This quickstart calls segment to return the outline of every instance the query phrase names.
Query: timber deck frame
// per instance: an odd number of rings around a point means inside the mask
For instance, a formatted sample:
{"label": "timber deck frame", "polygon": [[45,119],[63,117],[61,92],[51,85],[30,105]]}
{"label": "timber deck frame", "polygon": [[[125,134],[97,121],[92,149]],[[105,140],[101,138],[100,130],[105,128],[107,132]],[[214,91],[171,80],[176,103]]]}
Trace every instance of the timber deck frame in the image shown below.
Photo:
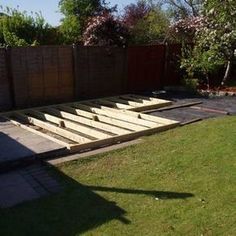
{"label": "timber deck frame", "polygon": [[72,152],[82,151],[96,148],[134,139],[143,136],[166,130],[178,126],[180,122],[136,112],[147,109],[159,108],[164,106],[171,105],[171,102],[165,100],[128,94],[130,95],[124,95],[106,98],[89,100],[35,108],[21,110],[4,113],[0,113],[0,116],[10,121],[14,124],[25,129],[49,139],[67,148]]}

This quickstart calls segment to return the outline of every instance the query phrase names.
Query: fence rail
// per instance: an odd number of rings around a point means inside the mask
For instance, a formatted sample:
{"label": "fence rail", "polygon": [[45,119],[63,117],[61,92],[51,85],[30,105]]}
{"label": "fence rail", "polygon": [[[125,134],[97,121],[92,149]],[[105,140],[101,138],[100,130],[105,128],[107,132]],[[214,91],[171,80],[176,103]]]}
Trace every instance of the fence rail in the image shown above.
{"label": "fence rail", "polygon": [[165,85],[178,84],[180,80],[177,63],[180,50],[180,45],[157,45],[155,46],[142,46],[123,48],[101,47],[63,46],[17,47],[19,48],[0,49],[0,110],[50,104],[88,98],[115,95],[128,92],[134,92],[158,89]]}

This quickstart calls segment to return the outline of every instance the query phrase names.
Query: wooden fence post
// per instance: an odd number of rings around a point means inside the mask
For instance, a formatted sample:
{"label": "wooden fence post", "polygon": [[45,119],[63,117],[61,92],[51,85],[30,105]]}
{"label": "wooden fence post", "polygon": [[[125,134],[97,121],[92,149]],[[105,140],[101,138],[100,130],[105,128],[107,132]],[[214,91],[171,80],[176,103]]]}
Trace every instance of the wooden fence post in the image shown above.
{"label": "wooden fence post", "polygon": [[13,78],[11,57],[11,47],[7,47],[5,50],[5,57],[6,61],[7,75],[9,87],[9,90],[11,102],[11,106],[13,106],[10,108],[14,108],[16,107],[15,94],[14,82]]}
{"label": "wooden fence post", "polygon": [[77,100],[79,96],[78,94],[77,87],[77,76],[78,72],[77,65],[78,64],[77,61],[77,49],[78,51],[76,44],[73,44],[72,47],[72,59],[73,75],[74,89],[73,93],[74,91],[74,100]]}
{"label": "wooden fence post", "polygon": [[164,64],[164,68],[163,79],[161,81],[161,86],[163,87],[165,86],[168,79],[167,77],[168,73],[168,69],[169,61],[168,62],[169,58],[169,48],[168,43],[165,43],[165,49]]}

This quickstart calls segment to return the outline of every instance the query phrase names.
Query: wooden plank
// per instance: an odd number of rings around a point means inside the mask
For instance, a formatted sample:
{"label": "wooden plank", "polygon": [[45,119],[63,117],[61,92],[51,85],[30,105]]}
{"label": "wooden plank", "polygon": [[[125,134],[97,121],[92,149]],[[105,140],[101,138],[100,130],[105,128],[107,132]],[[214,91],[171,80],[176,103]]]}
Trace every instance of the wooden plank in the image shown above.
{"label": "wooden plank", "polygon": [[[36,129],[37,127],[36,125],[35,128],[29,126],[25,124],[23,124],[20,122],[10,117],[6,116],[1,116],[8,120],[13,124],[17,126],[33,133],[42,137],[46,138],[63,146],[67,148],[68,149],[70,149],[71,144],[73,147],[73,144],[68,142],[68,143],[61,140],[46,133],[40,131]],[[69,139],[68,141],[70,141]]]}
{"label": "wooden plank", "polygon": [[154,122],[162,124],[175,124],[173,123],[179,124],[179,122],[174,120],[166,119],[167,118],[158,117],[154,116],[141,113],[139,113],[131,111],[124,110],[120,110],[121,113],[129,114],[131,116],[135,117],[139,117],[145,120]]}
{"label": "wooden plank", "polygon": [[103,109],[108,110],[112,110],[113,112],[117,112],[117,114],[123,113],[123,114],[131,116],[135,118],[143,119],[143,121],[149,121],[157,123],[163,124],[180,123],[177,121],[168,119],[160,117],[158,117],[141,113],[134,112],[129,110],[118,110],[106,107],[102,107]]}
{"label": "wooden plank", "polygon": [[179,125],[183,126],[197,122],[201,121],[204,119],[202,118],[194,118],[196,119],[192,119],[182,123]]}
{"label": "wooden plank", "polygon": [[162,103],[171,105],[173,103],[170,101],[166,100],[157,98],[144,96],[140,95],[129,94],[128,96],[129,96],[139,99],[150,101],[155,101],[157,103]]}
{"label": "wooden plank", "polygon": [[140,120],[142,119],[143,122],[152,122],[152,124],[154,127],[156,123],[162,124],[166,124],[179,123],[178,121],[168,119],[144,114],[131,111],[127,110],[119,110],[102,106],[101,107],[102,109],[116,113],[120,117],[122,113],[126,115],[131,116]]}
{"label": "wooden plank", "polygon": [[[116,134],[120,135],[129,133],[129,131],[124,129],[120,128],[107,124],[97,121],[96,121],[86,118],[76,115],[63,111],[53,108],[47,108],[47,111],[52,114],[77,122],[82,123],[89,126],[102,130],[110,132],[114,134]],[[89,117],[92,118],[92,116]]]}
{"label": "wooden plank", "polygon": [[22,120],[29,123],[44,129],[63,137],[68,138],[66,139],[72,140],[78,143],[84,143],[91,142],[92,140],[74,133],[65,129],[61,128],[46,122],[39,120],[39,119],[24,115],[24,114],[17,112],[13,113]]}
{"label": "wooden plank", "polygon": [[211,108],[204,107],[194,106],[190,107],[193,109],[195,109],[205,111],[205,112],[216,113],[224,115],[229,115],[230,113],[224,110],[220,110]]}
{"label": "wooden plank", "polygon": [[148,101],[140,98],[140,99],[132,97],[133,96],[126,95],[122,95],[120,96],[119,97],[119,98],[129,101],[131,101],[142,104],[143,105],[148,104],[146,105],[150,105],[151,102],[152,104],[156,102],[152,101]]}
{"label": "wooden plank", "polygon": [[138,95],[134,94],[128,94],[126,95],[137,99],[141,99],[145,101],[152,101],[159,102],[159,99],[147,96]]}
{"label": "wooden plank", "polygon": [[124,104],[128,104],[132,107],[128,108],[127,106],[126,110],[137,111],[142,111],[150,109],[159,108],[167,105],[172,104],[172,103],[168,101],[164,102],[158,102],[158,103],[155,101],[147,101],[141,100],[145,102],[144,103],[136,102],[119,98],[117,97],[110,97],[109,100],[118,103],[118,101],[121,105],[122,101]]}
{"label": "wooden plank", "polygon": [[109,101],[110,101],[122,104],[125,104],[130,105],[128,109],[131,109],[136,108],[142,106],[144,106],[144,104],[139,103],[132,101],[123,99],[116,97],[111,97],[107,99],[109,99]]}
{"label": "wooden plank", "polygon": [[[143,120],[139,118],[134,117],[119,111],[122,111],[116,109],[110,108],[103,106],[99,106],[99,104],[96,108],[95,105],[91,103],[88,102],[81,104],[75,104],[75,106],[81,109],[83,109],[84,108],[96,113],[97,114],[103,115],[111,117],[128,122],[141,125],[145,127],[149,127],[149,128],[157,126],[155,125],[157,124],[151,121]],[[86,104],[88,105],[85,105]]]}
{"label": "wooden plank", "polygon": [[108,100],[109,98],[105,99],[99,99],[91,103],[94,103],[99,105],[103,105],[107,106],[106,105],[110,106],[110,104],[113,108],[126,109],[131,109],[135,107],[131,106],[120,103],[109,100]]}
{"label": "wooden plank", "polygon": [[151,110],[147,110],[142,113],[149,113],[157,111],[163,111],[175,109],[179,108],[190,107],[196,105],[202,104],[202,102],[198,102],[200,101],[196,102],[192,102],[181,104],[173,105],[161,108]]}
{"label": "wooden plank", "polygon": [[71,152],[76,152],[89,149],[92,149],[106,145],[110,145],[119,142],[128,141],[142,136],[149,135],[153,134],[154,133],[163,131],[175,127],[174,124],[169,124],[171,125],[160,125],[154,128],[146,129],[142,131],[134,132],[133,132],[129,134],[118,136],[107,139],[102,140],[94,141],[88,144],[75,145],[71,145]]}
{"label": "wooden plank", "polygon": [[144,126],[142,126],[135,124],[128,123],[124,121],[118,120],[114,118],[109,117],[96,114],[90,111],[90,109],[85,110],[87,109],[86,108],[83,110],[76,108],[63,105],[64,106],[60,105],[59,108],[65,111],[78,115],[92,119],[94,119],[100,122],[104,122],[104,123],[119,127],[125,129],[133,131],[140,131],[144,129]]}
{"label": "wooden plank", "polygon": [[35,110],[30,110],[29,113],[34,115],[41,119],[45,119],[47,121],[60,125],[62,124],[65,128],[69,128],[70,129],[81,133],[92,137],[98,139],[102,139],[107,138],[112,136],[91,128],[89,128],[87,127],[71,121],[66,120],[62,118],[59,118],[55,116],[45,113],[40,112]]}

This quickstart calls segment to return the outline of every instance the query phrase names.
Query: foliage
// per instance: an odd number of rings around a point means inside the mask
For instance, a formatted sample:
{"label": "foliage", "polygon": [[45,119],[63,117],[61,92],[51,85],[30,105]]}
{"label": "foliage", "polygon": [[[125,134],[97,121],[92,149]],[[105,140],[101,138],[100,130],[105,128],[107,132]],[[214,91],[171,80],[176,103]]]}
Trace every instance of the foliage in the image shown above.
{"label": "foliage", "polygon": [[198,79],[194,79],[190,78],[186,77],[188,78],[184,78],[182,82],[182,84],[187,90],[188,91],[193,93],[197,92],[198,87],[199,85],[199,81]]}
{"label": "foliage", "polygon": [[[204,4],[204,15],[206,16],[208,24],[203,29],[203,30],[198,33],[199,40],[199,44],[202,44],[202,47],[206,47],[210,49],[216,45],[221,49],[217,52],[220,58],[228,60],[232,55],[232,51],[236,45],[236,1],[230,0],[224,0],[223,5],[221,0],[206,0]],[[205,38],[205,40],[202,39]]]}
{"label": "foliage", "polygon": [[129,44],[147,44],[159,42],[164,40],[167,30],[169,26],[169,20],[167,16],[161,9],[158,5],[155,5],[146,1],[141,0],[135,4],[131,4],[125,7],[125,11],[122,20],[129,28],[130,33],[130,37]]}
{"label": "foliage", "polygon": [[85,29],[90,18],[93,17],[103,14],[104,11],[110,11],[108,12],[115,10],[115,8],[109,8],[104,0],[60,0],[59,5],[60,10],[63,15],[66,16],[62,19],[62,23],[60,27],[60,32],[62,33],[63,37],[64,43],[70,44],[72,43],[76,43],[82,40],[82,36]]}
{"label": "foliage", "polygon": [[87,19],[87,18],[92,16],[97,15],[101,12],[104,11],[105,5],[105,1],[97,0],[60,0],[59,5],[61,13],[65,15],[65,16],[69,16],[73,15],[78,17],[82,19],[83,18]]}
{"label": "foliage", "polygon": [[68,44],[77,43],[81,41],[82,39],[82,29],[78,19],[75,15],[71,15],[64,18],[60,27],[60,31],[62,35],[62,40],[64,44]]}
{"label": "foliage", "polygon": [[124,13],[122,17],[122,19],[125,25],[126,25],[130,28],[133,28],[138,22],[139,21],[146,17],[150,12],[152,10],[151,7],[146,1],[141,0],[134,3],[132,3],[128,5],[124,8]]}
{"label": "foliage", "polygon": [[190,17],[195,17],[199,16],[200,12],[203,2],[203,0],[163,0],[164,5],[168,8],[168,12],[169,11],[171,16],[174,20],[178,20]]}
{"label": "foliage", "polygon": [[182,63],[182,67],[186,68],[188,72],[194,74],[195,72],[199,72],[205,75],[207,79],[209,74],[215,71],[222,66],[226,66],[233,56],[234,49],[236,46],[236,1],[229,0],[225,0],[223,5],[222,1],[216,0],[206,0],[204,3],[204,8],[203,15],[206,20],[206,22],[203,27],[196,31],[196,39],[194,49],[187,56],[183,58]]}
{"label": "foliage", "polygon": [[196,16],[198,17],[191,16],[193,17],[189,17],[182,19],[181,19],[173,23],[169,28],[167,37],[168,39],[169,40],[173,42],[184,43],[193,43],[194,41],[195,36],[196,32],[200,30],[205,24],[205,19],[201,16]]}
{"label": "foliage", "polygon": [[26,46],[31,45],[46,44],[50,43],[52,44],[57,42],[57,37],[54,37],[57,35],[56,30],[50,27],[45,21],[40,12],[33,15],[29,15],[25,12],[21,12],[16,9],[7,8],[5,9],[1,8],[6,14],[1,14],[0,19],[0,44],[7,46]]}
{"label": "foliage", "polygon": [[113,17],[110,13],[106,12],[102,15],[96,16],[91,18],[88,23],[87,27],[83,35],[83,41],[85,46],[97,45],[100,46],[123,46],[126,44],[128,35],[128,29],[118,20]]}

